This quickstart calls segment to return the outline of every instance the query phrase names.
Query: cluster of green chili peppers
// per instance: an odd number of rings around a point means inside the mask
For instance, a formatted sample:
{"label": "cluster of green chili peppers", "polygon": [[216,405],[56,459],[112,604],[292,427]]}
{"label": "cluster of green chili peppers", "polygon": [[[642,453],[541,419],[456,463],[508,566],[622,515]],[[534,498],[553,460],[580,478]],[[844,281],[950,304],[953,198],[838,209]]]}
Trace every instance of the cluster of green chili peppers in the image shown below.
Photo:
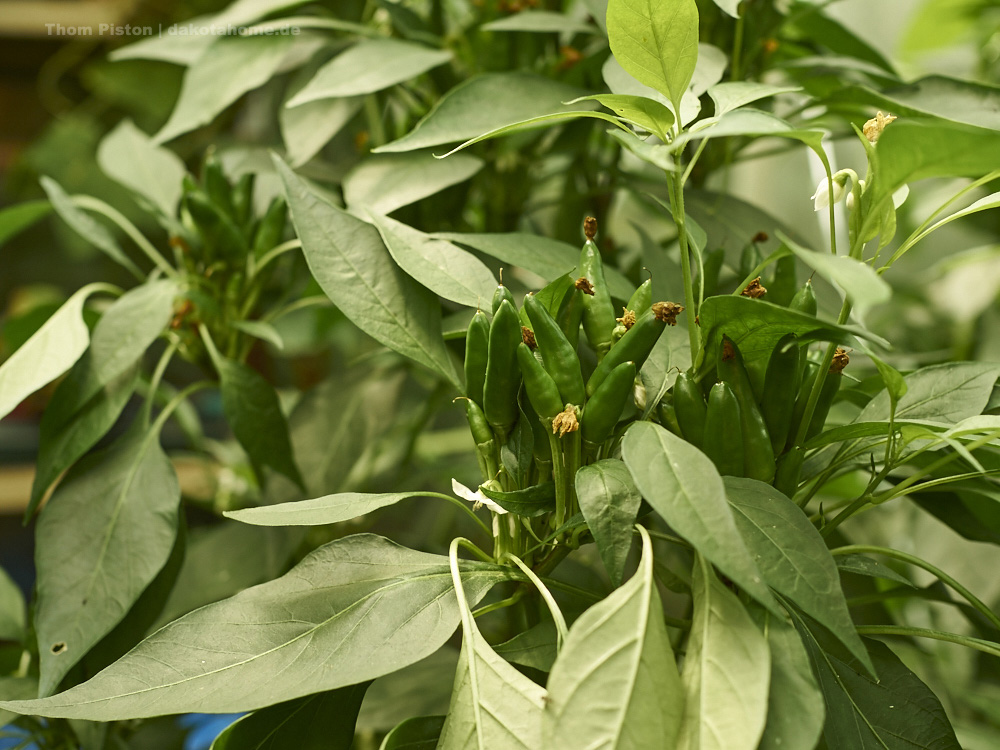
{"label": "cluster of green chili peppers", "polygon": [[[515,502],[518,491],[537,498],[550,490],[555,497],[549,530],[530,525],[527,533],[555,532],[579,510],[573,481],[578,467],[611,454],[621,434],[615,430],[624,415],[633,408],[636,377],[667,324],[672,325],[683,308],[670,302],[652,302],[650,281],[643,283],[630,298],[621,317],[617,317],[605,277],[600,253],[593,240],[597,224],[590,218],[585,224],[586,239],[576,270],[564,284],[554,283],[537,294],[527,294],[519,311],[510,290],[500,283],[492,301],[492,321],[483,309],[476,312],[467,329],[465,360],[467,418],[477,446],[478,461],[485,480],[482,490],[502,502]],[[581,328],[590,346],[588,351],[580,347]],[[507,531],[514,536],[519,532],[513,526]]]}
{"label": "cluster of green chili peppers", "polygon": [[[796,493],[804,455],[801,444],[821,431],[843,379],[842,371],[849,361],[848,353],[840,349],[823,381],[819,395],[807,425],[803,424],[809,399],[821,366],[808,357],[805,345],[793,334],[787,334],[776,343],[764,368],[747,368],[737,345],[724,334],[714,377],[703,377],[699,383],[693,371],[680,373],[672,390],[672,399],[660,403],[661,419],[664,425],[700,449],[712,459],[720,474],[751,478],[770,483],[790,497]],[[816,315],[817,303],[810,279],[787,302],[789,308],[811,315]],[[768,291],[755,278],[744,292],[747,296],[761,296]]]}

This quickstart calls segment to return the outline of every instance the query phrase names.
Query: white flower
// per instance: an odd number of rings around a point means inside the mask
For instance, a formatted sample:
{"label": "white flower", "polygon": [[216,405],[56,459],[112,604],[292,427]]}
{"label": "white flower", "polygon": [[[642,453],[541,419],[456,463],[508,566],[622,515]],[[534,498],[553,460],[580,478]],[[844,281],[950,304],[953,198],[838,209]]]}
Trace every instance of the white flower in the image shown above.
{"label": "white flower", "polygon": [[[855,206],[854,191],[853,193],[853,189],[847,196],[846,201],[846,205],[849,211],[853,211]],[[863,193],[865,185],[865,180],[859,180],[858,185],[861,192]]]}
{"label": "white flower", "polygon": [[455,495],[460,498],[475,503],[474,507],[477,508],[484,505],[495,513],[501,515],[509,512],[497,504],[486,496],[480,491],[472,492],[470,489],[453,478],[452,483],[452,488]]}
{"label": "white flower", "polygon": [[836,174],[833,179],[833,190],[832,197],[829,188],[830,184],[827,179],[823,179],[819,184],[815,192],[811,197],[814,202],[814,211],[820,211],[829,207],[831,203],[837,203],[843,198],[845,191],[845,179],[839,179]]}

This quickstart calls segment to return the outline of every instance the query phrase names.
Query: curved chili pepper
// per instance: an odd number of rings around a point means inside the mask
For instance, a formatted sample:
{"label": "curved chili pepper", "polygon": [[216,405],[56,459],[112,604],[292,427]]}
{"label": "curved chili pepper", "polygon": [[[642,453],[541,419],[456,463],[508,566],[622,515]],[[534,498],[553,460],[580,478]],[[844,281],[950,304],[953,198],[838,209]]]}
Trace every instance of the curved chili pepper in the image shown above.
{"label": "curved chili pepper", "polygon": [[671,315],[651,312],[638,320],[608,352],[598,365],[586,384],[586,392],[590,397],[608,376],[614,368],[627,361],[634,361],[638,371],[642,367],[663,331]]}
{"label": "curved chili pepper", "polygon": [[615,368],[596,391],[587,403],[580,421],[582,438],[586,442],[597,444],[603,443],[611,434],[631,396],[636,374],[635,362],[628,361]]}
{"label": "curved chili pepper", "polygon": [[521,342],[521,328],[517,312],[507,300],[502,300],[490,328],[488,348],[488,358],[484,388],[483,406],[487,420],[503,440],[518,418],[517,396],[521,377],[517,361],[517,349]]}
{"label": "curved chili pepper", "polygon": [[703,452],[712,460],[720,474],[739,477],[744,475],[744,447],[741,426],[741,409],[735,393],[728,383],[721,382],[714,385],[710,392],[706,412],[703,446]]}
{"label": "curved chili pepper", "polygon": [[556,383],[564,403],[584,404],[586,396],[579,358],[575,348],[569,341],[558,324],[541,303],[532,295],[528,295],[525,299],[524,305],[533,327],[534,336],[545,369]]}
{"label": "curved chili pepper", "polygon": [[489,339],[490,326],[487,316],[481,310],[477,310],[470,322],[467,330],[465,350],[464,368],[466,385],[466,395],[479,405],[483,404],[485,381],[488,363]]}
{"label": "curved chili pepper", "polygon": [[682,372],[678,376],[673,387],[673,405],[676,418],[684,439],[700,449],[703,444],[707,406],[700,387],[690,373]]}
{"label": "curved chili pepper", "polygon": [[517,359],[524,382],[525,389],[532,406],[542,420],[551,420],[564,410],[564,406],[556,383],[527,346],[522,343],[517,346]]}
{"label": "curved chili pepper", "polygon": [[640,317],[650,309],[652,302],[652,277],[645,281],[637,288],[628,301],[626,309],[633,312],[638,319]]}

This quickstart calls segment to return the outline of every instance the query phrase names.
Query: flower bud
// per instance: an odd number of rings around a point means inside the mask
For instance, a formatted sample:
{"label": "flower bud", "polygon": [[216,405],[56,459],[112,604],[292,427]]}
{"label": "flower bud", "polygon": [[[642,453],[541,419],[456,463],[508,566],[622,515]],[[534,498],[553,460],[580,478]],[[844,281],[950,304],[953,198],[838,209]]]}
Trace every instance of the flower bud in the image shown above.
{"label": "flower bud", "polygon": [[833,203],[837,203],[843,198],[846,191],[845,187],[846,177],[842,178],[838,174],[834,175],[832,183],[833,191],[831,195],[830,188],[830,183],[827,179],[823,179],[819,184],[815,192],[811,197],[814,202],[814,211],[820,211],[826,209]]}

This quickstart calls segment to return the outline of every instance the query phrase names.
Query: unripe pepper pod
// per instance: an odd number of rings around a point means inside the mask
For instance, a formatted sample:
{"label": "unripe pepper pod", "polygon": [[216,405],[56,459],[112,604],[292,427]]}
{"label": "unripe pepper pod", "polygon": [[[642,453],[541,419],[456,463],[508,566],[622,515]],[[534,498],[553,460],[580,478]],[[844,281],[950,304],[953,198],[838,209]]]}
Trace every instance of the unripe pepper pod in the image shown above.
{"label": "unripe pepper pod", "polygon": [[587,394],[591,397],[614,368],[627,361],[635,362],[637,370],[641,369],[666,325],[675,325],[676,315],[685,308],[670,302],[659,302],[652,305],[650,313],[637,320],[634,324],[610,350],[592,374],[586,385]]}
{"label": "unripe pepper pod", "polygon": [[582,436],[585,441],[596,444],[603,443],[611,434],[630,398],[636,375],[635,363],[630,361],[617,366],[608,376],[587,403],[581,419]]}
{"label": "unripe pepper pod", "polygon": [[843,381],[843,376],[842,372],[849,362],[849,358],[846,351],[842,348],[838,348],[822,386],[806,435],[806,441],[821,433],[828,417],[830,409]]}
{"label": "unripe pepper pod", "polygon": [[768,300],[775,304],[787,307],[796,292],[796,259],[794,255],[788,255],[778,259],[775,265],[774,277],[768,288]]}
{"label": "unripe pepper pod", "polygon": [[555,320],[541,302],[532,295],[525,297],[524,306],[533,326],[534,335],[545,369],[556,383],[563,402],[583,405],[586,397],[580,362],[575,348],[569,341]]}
{"label": "unripe pepper pod", "polygon": [[555,382],[527,346],[521,342],[517,349],[517,359],[523,378],[525,391],[535,411],[541,420],[550,421],[564,409],[564,405]]}
{"label": "unripe pepper pod", "polygon": [[517,395],[520,385],[521,376],[517,361],[517,349],[521,342],[521,327],[517,312],[508,301],[502,300],[490,327],[487,370],[484,386],[484,412],[489,423],[503,440],[518,419]]}
{"label": "unripe pepper pod", "polygon": [[773,486],[789,498],[793,498],[797,490],[805,453],[802,448],[798,447],[789,451],[778,460],[775,478]]}
{"label": "unripe pepper pod", "polygon": [[261,219],[254,235],[253,248],[255,256],[259,257],[279,244],[283,238],[287,219],[287,207],[283,198],[279,196],[273,199],[264,215]]}
{"label": "unripe pepper pod", "polygon": [[734,342],[726,336],[723,336],[722,349],[718,364],[719,379],[730,385],[739,403],[744,455],[744,475],[750,478],[769,483],[773,478],[775,471],[775,458],[766,424],[755,400],[752,388],[738,348]]}
{"label": "unripe pepper pod", "polygon": [[683,438],[700,449],[703,445],[704,434],[707,406],[700,387],[690,373],[682,372],[678,376],[673,387],[673,405],[678,425],[682,433]]}
{"label": "unripe pepper pod", "polygon": [[760,405],[775,454],[780,453],[784,447],[792,425],[796,396],[799,391],[801,374],[800,361],[800,351],[795,334],[788,334],[780,339],[774,349],[768,362]]}
{"label": "unripe pepper pod", "polygon": [[464,367],[466,386],[466,395],[480,406],[483,404],[485,381],[488,362],[489,333],[490,327],[487,317],[481,310],[477,310],[470,322],[467,330]]}
{"label": "unripe pepper pod", "polygon": [[790,309],[810,315],[815,316],[818,308],[815,292],[810,278],[805,283],[794,296],[788,306]]}
{"label": "unripe pepper pod", "polygon": [[470,430],[477,445],[486,444],[493,440],[494,436],[491,428],[487,421],[483,411],[476,402],[469,398],[463,398],[465,404],[467,420],[470,426]]}
{"label": "unripe pepper pod", "polygon": [[639,317],[649,310],[652,303],[652,278],[649,278],[639,286],[630,298],[625,309],[632,311],[636,317]]}
{"label": "unripe pepper pod", "polygon": [[712,460],[720,474],[739,477],[744,475],[744,450],[741,423],[741,413],[738,399],[728,383],[720,382],[713,386],[710,392],[707,407],[702,451]]}
{"label": "unripe pepper pod", "polygon": [[599,362],[611,347],[613,339],[612,334],[615,324],[614,308],[605,278],[602,258],[599,250],[593,241],[596,231],[596,220],[589,216],[585,221],[585,231],[587,239],[581,251],[578,270],[581,277],[586,279],[593,293],[583,295],[583,325],[586,336],[595,349]]}
{"label": "unripe pepper pod", "polygon": [[507,301],[516,308],[513,296],[509,289],[502,284],[502,271],[501,274],[501,281],[494,292],[492,303],[492,311],[495,316],[498,311],[503,301]]}

